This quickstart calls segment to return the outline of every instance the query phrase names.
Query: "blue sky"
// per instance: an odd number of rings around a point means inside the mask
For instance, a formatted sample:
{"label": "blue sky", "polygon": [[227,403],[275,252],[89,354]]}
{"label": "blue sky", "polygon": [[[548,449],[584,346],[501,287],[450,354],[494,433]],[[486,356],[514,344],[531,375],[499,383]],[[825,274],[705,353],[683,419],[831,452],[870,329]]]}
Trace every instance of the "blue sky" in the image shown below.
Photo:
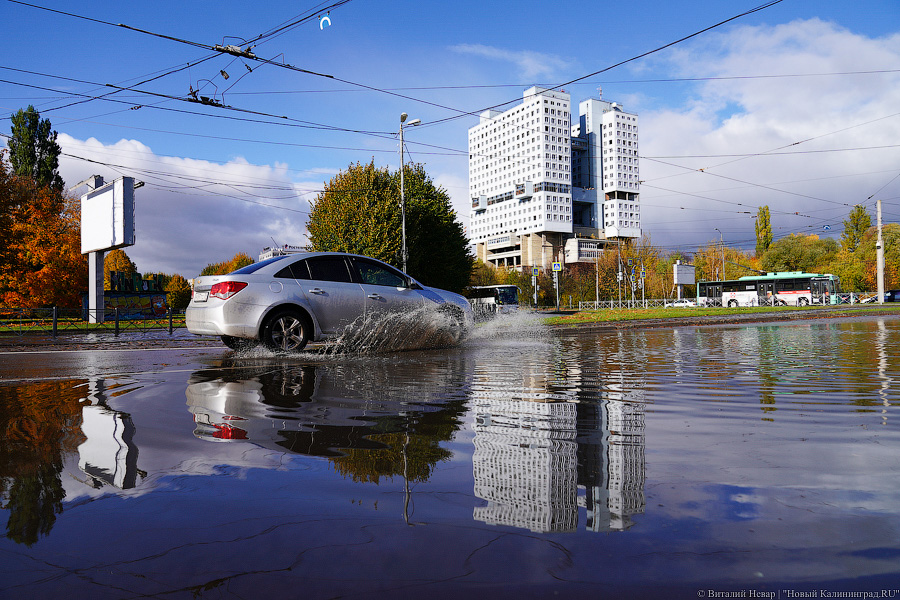
{"label": "blue sky", "polygon": [[[54,125],[65,153],[59,169],[69,186],[95,173],[110,179],[127,174],[147,184],[137,192],[137,245],[126,250],[141,271],[179,272],[191,278],[204,266],[242,251],[254,256],[267,244],[305,244],[304,228],[311,199],[331,176],[355,162],[399,166],[397,131],[401,111],[424,123],[406,132],[407,151],[449,192],[462,222],[467,225],[467,131],[478,119],[465,114],[520,100],[526,87],[567,83],[674,41],[763,4],[755,1],[639,1],[606,5],[584,2],[419,3],[353,0],[324,11],[329,4],[219,2],[77,3],[46,0],[34,3],[69,15],[5,0],[0,3],[0,18],[8,24],[0,67],[0,133],[9,134],[9,115],[31,103]],[[785,0],[667,49],[565,87],[574,103],[598,93],[640,115],[643,227],[657,246],[689,252],[722,236],[727,244],[749,248],[754,240],[752,215],[760,205],[769,204],[777,238],[793,232],[838,236],[851,206],[865,202],[874,218],[874,200],[882,197],[886,221],[900,221],[900,8],[896,0],[825,1]],[[240,44],[304,14],[312,18],[254,45],[255,55],[332,77],[319,76],[212,52],[212,44]],[[237,111],[183,102],[192,89]],[[193,43],[182,43],[115,26],[119,23]],[[320,28],[320,17],[327,15],[332,25]]]}

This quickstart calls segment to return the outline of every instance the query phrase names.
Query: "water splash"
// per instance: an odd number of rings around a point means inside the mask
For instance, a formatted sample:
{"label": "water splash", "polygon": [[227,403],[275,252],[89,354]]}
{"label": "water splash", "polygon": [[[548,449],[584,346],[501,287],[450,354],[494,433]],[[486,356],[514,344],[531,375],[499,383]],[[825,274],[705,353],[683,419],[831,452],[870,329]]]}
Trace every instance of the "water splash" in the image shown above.
{"label": "water splash", "polygon": [[474,340],[488,340],[502,338],[534,338],[546,335],[547,330],[543,323],[542,317],[537,313],[521,309],[516,312],[501,314],[481,323],[470,332],[469,339]]}
{"label": "water splash", "polygon": [[450,347],[458,344],[464,333],[453,317],[446,312],[432,307],[426,307],[412,311],[382,314],[374,317],[360,318],[348,325],[337,338],[325,342],[322,352],[329,355],[342,354],[369,354]]}

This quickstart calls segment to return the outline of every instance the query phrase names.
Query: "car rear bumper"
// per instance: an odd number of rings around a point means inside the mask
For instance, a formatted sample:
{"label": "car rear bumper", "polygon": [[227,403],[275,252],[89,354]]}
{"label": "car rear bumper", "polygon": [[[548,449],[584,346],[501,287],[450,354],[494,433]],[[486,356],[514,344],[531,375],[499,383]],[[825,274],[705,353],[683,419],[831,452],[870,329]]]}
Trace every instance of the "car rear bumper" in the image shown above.
{"label": "car rear bumper", "polygon": [[[235,303],[227,302],[192,303],[188,306],[185,312],[186,327],[189,332],[200,335],[228,336],[254,339],[258,338],[258,329],[257,324],[262,311],[260,307]],[[241,314],[241,319],[236,319],[233,314],[236,308]],[[258,311],[260,315],[251,314]]]}

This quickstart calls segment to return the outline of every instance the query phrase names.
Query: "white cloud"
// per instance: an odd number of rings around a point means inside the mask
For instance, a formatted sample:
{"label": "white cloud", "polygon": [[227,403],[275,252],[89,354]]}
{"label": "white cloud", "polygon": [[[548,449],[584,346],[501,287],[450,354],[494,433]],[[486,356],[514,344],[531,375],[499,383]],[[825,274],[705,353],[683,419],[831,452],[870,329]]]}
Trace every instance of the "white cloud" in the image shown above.
{"label": "white cloud", "polygon": [[564,58],[549,54],[527,50],[512,51],[480,44],[458,44],[450,48],[453,52],[472,55],[493,60],[513,63],[518,70],[518,74],[527,79],[532,79],[542,76],[551,78],[572,67],[572,63]]}
{"label": "white cloud", "polygon": [[[136,245],[124,249],[141,272],[157,272],[178,273],[190,278],[196,276],[207,264],[228,260],[238,252],[244,252],[255,258],[264,247],[273,243],[298,245],[306,243],[305,228],[310,204],[299,194],[322,188],[322,181],[297,182],[285,165],[252,165],[241,157],[222,164],[197,159],[156,156],[150,148],[135,140],[123,140],[106,146],[95,139],[78,140],[61,133],[58,140],[65,155],[60,159],[60,172],[66,182],[79,182],[94,174],[103,175],[108,182],[122,176],[130,176],[146,184],[135,192],[135,217]],[[76,196],[85,193],[86,187],[75,191]],[[74,157],[97,161],[89,162]]]}
{"label": "white cloud", "polygon": [[[898,149],[811,153],[815,151],[893,145],[900,135],[900,73],[750,78],[746,76],[799,75],[894,69],[900,62],[900,34],[880,39],[867,38],[814,18],[776,26],[742,27],[675,50],[653,66],[666,69],[671,77],[740,77],[698,82],[678,105],[656,110],[633,107],[640,114],[641,154],[648,157],[761,153],[779,149],[800,154],[742,158],[663,158],[641,161],[643,224],[655,241],[670,245],[695,245],[719,238],[716,227],[723,230],[726,242],[753,247],[754,239],[752,215],[760,205],[770,205],[776,237],[792,232],[823,233],[824,225],[831,225],[830,235],[839,235],[851,206],[864,201],[897,174]],[[900,185],[884,191],[890,196],[900,196]]]}

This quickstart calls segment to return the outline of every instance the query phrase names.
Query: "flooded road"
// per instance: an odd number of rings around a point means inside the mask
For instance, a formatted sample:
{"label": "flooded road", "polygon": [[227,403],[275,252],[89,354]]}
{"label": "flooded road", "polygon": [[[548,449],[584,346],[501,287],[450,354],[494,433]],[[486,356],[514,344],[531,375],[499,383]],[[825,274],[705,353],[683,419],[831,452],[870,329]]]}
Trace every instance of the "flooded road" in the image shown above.
{"label": "flooded road", "polygon": [[198,347],[0,353],[0,598],[253,598],[277,595],[308,598],[538,598],[584,596],[592,598],[805,597],[850,592],[900,598],[900,321],[894,317],[593,332],[550,330],[521,315],[482,327],[461,347],[368,356],[309,353],[294,357]]}

